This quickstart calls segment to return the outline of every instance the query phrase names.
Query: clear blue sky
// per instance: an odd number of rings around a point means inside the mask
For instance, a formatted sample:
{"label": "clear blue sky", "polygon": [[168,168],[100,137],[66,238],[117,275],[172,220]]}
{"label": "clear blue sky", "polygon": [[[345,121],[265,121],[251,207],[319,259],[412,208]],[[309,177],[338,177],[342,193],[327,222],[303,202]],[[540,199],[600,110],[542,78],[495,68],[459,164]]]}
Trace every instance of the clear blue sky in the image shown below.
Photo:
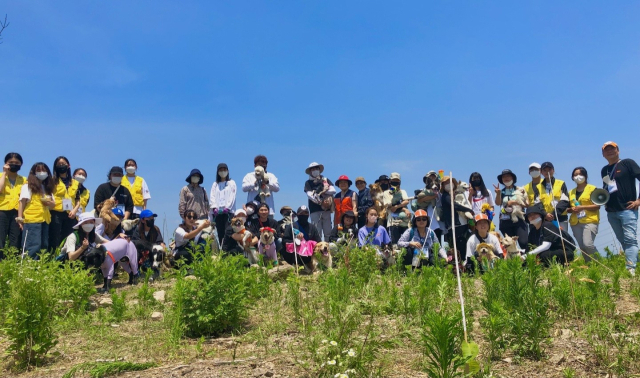
{"label": "clear blue sky", "polygon": [[178,223],[177,198],[189,170],[196,167],[203,171],[208,191],[220,161],[229,164],[231,177],[238,182],[252,169],[252,157],[260,152],[269,156],[269,170],[279,177],[282,189],[276,196],[276,206],[304,204],[304,168],[313,160],[325,164],[327,177],[364,175],[370,183],[381,173],[401,172],[405,190],[421,187],[421,177],[430,169],[450,170],[466,181],[472,171],[482,172],[489,186],[504,167],[515,171],[524,185],[529,162],[550,160],[556,165],[557,177],[568,181],[571,169],[584,164],[595,182],[604,162],[599,148],[606,139],[620,142],[622,156],[640,159],[638,124],[640,117],[640,53],[639,2],[564,2],[346,2],[324,1],[309,2],[119,1],[98,2],[13,0],[0,3],[0,14],[8,14],[9,24],[0,47],[0,89],[1,151],[18,151],[26,158],[24,172],[37,160],[51,164],[56,155],[66,155],[74,166],[88,169],[87,185],[92,191],[105,180],[108,169],[132,156],[139,162],[139,174],[147,180],[153,197],[149,204],[172,228]]}

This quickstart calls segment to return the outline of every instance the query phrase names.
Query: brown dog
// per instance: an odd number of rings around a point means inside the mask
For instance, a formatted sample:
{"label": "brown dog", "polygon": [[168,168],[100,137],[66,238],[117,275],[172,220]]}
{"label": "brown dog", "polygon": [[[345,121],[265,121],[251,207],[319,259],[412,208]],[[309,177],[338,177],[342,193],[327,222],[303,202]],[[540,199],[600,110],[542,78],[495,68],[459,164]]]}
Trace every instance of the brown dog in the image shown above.
{"label": "brown dog", "polygon": [[518,236],[514,236],[512,237],[508,235],[501,239],[501,244],[506,250],[506,257],[509,258],[516,258],[516,257],[520,258],[521,254],[519,249],[518,246],[517,239],[518,241]]}
{"label": "brown dog", "polygon": [[315,270],[320,262],[329,269],[332,269],[332,256],[330,252],[330,248],[329,243],[325,242],[320,242],[315,245],[314,252],[312,259],[312,269]]}
{"label": "brown dog", "polygon": [[476,252],[478,253],[480,261],[484,258],[485,258],[490,262],[493,260],[499,258],[495,255],[494,251],[495,253],[493,246],[489,244],[485,243],[480,243],[476,248]]}
{"label": "brown dog", "polygon": [[383,191],[378,183],[374,183],[369,185],[370,190],[370,194],[373,201],[373,206],[376,210],[380,219],[387,219],[387,211],[383,204]]}
{"label": "brown dog", "polygon": [[113,233],[116,228],[120,223],[120,219],[111,211],[116,207],[116,202],[113,198],[109,198],[101,203],[98,207],[99,209],[99,217],[103,219],[103,223],[105,228],[105,233],[109,235]]}

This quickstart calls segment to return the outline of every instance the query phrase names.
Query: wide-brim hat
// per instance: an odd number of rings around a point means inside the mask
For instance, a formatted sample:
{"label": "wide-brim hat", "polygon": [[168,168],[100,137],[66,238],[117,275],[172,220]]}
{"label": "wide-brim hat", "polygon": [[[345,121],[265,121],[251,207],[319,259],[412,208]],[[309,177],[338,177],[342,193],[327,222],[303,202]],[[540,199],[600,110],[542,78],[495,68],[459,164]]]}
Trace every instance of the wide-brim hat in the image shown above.
{"label": "wide-brim hat", "polygon": [[339,182],[342,181],[347,181],[349,186],[353,185],[352,184],[352,181],[345,175],[341,175],[335,183],[337,185],[339,185]]}
{"label": "wide-brim hat", "polygon": [[323,173],[324,169],[324,167],[323,165],[316,162],[312,162],[305,170],[305,173],[309,175],[312,173],[310,173],[312,169],[313,168],[318,167],[320,171],[320,173]]}
{"label": "wide-brim hat", "polygon": [[204,178],[201,172],[197,169],[192,169],[188,177],[187,177],[185,181],[188,183],[191,183],[190,178],[194,175],[199,175],[200,179],[199,184],[202,184],[204,179]]}
{"label": "wide-brim hat", "polygon": [[280,212],[280,214],[284,216],[283,212],[287,211],[291,211],[292,213],[293,209],[289,206],[282,206],[279,212]]}
{"label": "wide-brim hat", "polygon": [[103,223],[101,218],[96,218],[93,212],[84,212],[86,213],[81,213],[79,217],[78,222],[74,227],[73,225],[73,229],[78,229],[80,226],[88,221],[94,220],[96,225]]}
{"label": "wide-brim hat", "polygon": [[542,204],[540,203],[539,203],[527,208],[526,213],[527,218],[529,214],[540,214],[543,218],[546,216],[546,212]]}
{"label": "wide-brim hat", "polygon": [[384,181],[389,181],[389,176],[385,175],[381,175],[376,181],[375,179],[375,183],[379,183],[381,181],[386,180]]}
{"label": "wide-brim hat", "polygon": [[504,169],[501,174],[497,176],[499,183],[504,185],[503,180],[503,175],[508,174],[510,174],[513,178],[513,183],[514,185],[517,181],[517,176],[509,169]]}

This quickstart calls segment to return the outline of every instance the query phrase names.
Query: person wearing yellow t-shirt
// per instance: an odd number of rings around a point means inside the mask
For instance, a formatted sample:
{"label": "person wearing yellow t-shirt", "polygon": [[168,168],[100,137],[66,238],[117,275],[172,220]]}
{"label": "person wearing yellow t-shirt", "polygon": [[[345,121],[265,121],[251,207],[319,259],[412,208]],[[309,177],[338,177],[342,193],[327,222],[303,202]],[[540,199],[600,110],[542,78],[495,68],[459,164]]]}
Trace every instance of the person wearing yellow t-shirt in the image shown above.
{"label": "person wearing yellow t-shirt", "polygon": [[60,247],[62,240],[73,231],[73,226],[77,223],[76,216],[79,206],[75,200],[76,194],[78,187],[78,182],[72,178],[71,167],[68,159],[63,156],[59,156],[54,161],[54,170],[52,178],[54,185],[54,192],[55,206],[51,211],[51,222],[49,228],[49,248],[54,249]]}
{"label": "person wearing yellow t-shirt", "polygon": [[18,249],[20,248],[20,235],[21,231],[15,220],[18,214],[19,196],[22,185],[26,182],[26,178],[17,174],[23,164],[23,160],[20,154],[12,152],[5,156],[3,169],[0,175],[0,259],[4,258],[4,250],[7,237],[9,238],[8,247],[12,247]]}
{"label": "person wearing yellow t-shirt", "polygon": [[124,168],[126,172],[126,178],[122,181],[122,185],[128,189],[132,197],[134,207],[130,219],[137,219],[143,210],[147,209],[147,201],[151,198],[149,189],[145,180],[141,177],[136,175],[137,168],[137,162],[133,159],[127,159],[124,164]]}
{"label": "person wearing yellow t-shirt", "polygon": [[600,218],[599,216],[600,206],[595,204],[591,200],[591,195],[596,188],[594,185],[587,183],[588,175],[587,170],[583,167],[576,167],[572,173],[572,179],[577,184],[576,188],[572,189],[569,194],[570,202],[572,207],[567,210],[570,215],[570,223],[573,234],[581,250],[586,263],[590,261],[598,256],[598,251],[594,245],[594,241],[597,236]]}
{"label": "person wearing yellow t-shirt", "polygon": [[81,214],[87,211],[88,204],[90,200],[91,195],[90,190],[85,187],[84,183],[87,177],[87,173],[85,169],[81,168],[76,168],[73,173],[73,179],[78,182],[78,188],[76,192],[75,199],[77,211],[76,212],[77,218]]}
{"label": "person wearing yellow t-shirt", "polygon": [[49,167],[44,162],[37,162],[32,167],[27,178],[27,182],[22,186],[20,194],[20,199],[16,221],[19,225],[22,231],[22,246],[31,258],[35,259],[39,259],[38,253],[42,250],[48,248],[49,232],[49,225],[51,221],[50,209],[54,208],[56,205],[53,192],[55,187]]}

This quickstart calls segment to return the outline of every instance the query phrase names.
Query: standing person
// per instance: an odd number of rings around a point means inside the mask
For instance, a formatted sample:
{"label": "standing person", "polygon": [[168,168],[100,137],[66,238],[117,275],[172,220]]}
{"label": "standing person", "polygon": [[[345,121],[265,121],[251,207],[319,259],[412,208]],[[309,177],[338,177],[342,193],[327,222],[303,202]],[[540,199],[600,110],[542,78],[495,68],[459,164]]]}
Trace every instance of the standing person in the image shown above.
{"label": "standing person", "polygon": [[542,179],[541,176],[541,165],[535,162],[529,165],[529,174],[533,180],[523,187],[528,197],[527,205],[528,203],[528,208],[540,202],[540,184]]}
{"label": "standing person", "polygon": [[179,196],[179,214],[183,215],[188,211],[193,211],[196,215],[196,220],[208,219],[210,208],[208,196],[205,189],[201,186],[204,180],[204,177],[198,169],[193,169],[185,180],[188,184],[181,189]]}
{"label": "standing person", "polygon": [[[445,175],[441,181],[441,200],[442,218],[446,231],[446,239],[450,247],[454,248],[453,227],[455,227],[456,237],[455,244],[458,250],[459,262],[463,263],[466,255],[465,250],[467,240],[470,234],[468,222],[462,222],[458,212],[472,212],[473,210],[457,203],[453,200],[450,193],[455,192],[458,184],[457,180]],[[454,216],[452,216],[451,209],[452,201],[454,208]]]}
{"label": "standing person", "polygon": [[371,197],[370,190],[367,186],[366,180],[362,176],[358,176],[355,181],[356,187],[358,189],[357,196],[357,208],[359,209],[357,217],[357,223],[358,227],[364,226],[366,222],[366,218],[365,214],[367,209],[373,205],[373,201]]}
{"label": "standing person", "polygon": [[144,210],[147,209],[147,202],[151,197],[149,189],[145,180],[141,177],[136,175],[137,168],[137,162],[133,159],[127,159],[124,164],[124,168],[126,172],[126,179],[122,181],[122,186],[128,189],[132,197],[133,205],[133,212],[129,219],[135,219],[139,218],[139,214]]}
{"label": "standing person", "polygon": [[4,258],[5,240],[9,237],[9,242],[7,246],[20,249],[20,244],[21,230],[16,220],[20,199],[20,194],[22,186],[27,182],[26,178],[17,174],[23,164],[23,160],[20,154],[12,152],[5,155],[3,170],[0,174],[0,260]]}
{"label": "standing person", "polygon": [[487,189],[482,177],[480,173],[474,172],[470,175],[469,182],[469,200],[472,205],[472,212],[474,216],[482,213],[482,207],[486,202],[493,208],[495,204],[492,193]]}
{"label": "standing person", "polygon": [[121,185],[124,172],[122,168],[114,165],[108,173],[108,182],[101,184],[96,190],[94,200],[94,208],[97,210],[102,203],[109,198],[113,198],[116,202],[116,208],[120,209],[124,215],[124,219],[129,219],[129,218],[133,212],[133,203],[131,194],[127,188]]}
{"label": "standing person", "polygon": [[636,190],[636,180],[640,180],[640,167],[633,159],[620,159],[619,147],[616,143],[609,141],[602,146],[602,154],[609,164],[602,168],[601,172],[604,188],[608,190],[610,198],[605,207],[608,220],[625,253],[627,270],[634,276],[638,257],[638,242],[637,238],[638,208],[640,204],[640,199]]}
{"label": "standing person", "polygon": [[572,189],[569,194],[569,199],[572,206],[568,211],[570,214],[570,223],[573,234],[581,249],[585,262],[590,262],[592,258],[597,258],[598,252],[594,245],[594,241],[598,232],[600,207],[591,201],[591,195],[596,188],[595,186],[587,183],[588,177],[587,170],[583,167],[576,167],[572,173],[572,179],[577,184],[576,188]]}
{"label": "standing person", "polygon": [[310,213],[310,218],[311,222],[318,230],[326,241],[328,240],[332,230],[331,216],[333,205],[333,196],[337,191],[330,180],[322,175],[325,166],[313,161],[305,171],[309,178],[305,183],[304,190],[308,198],[308,206]]}
{"label": "standing person", "polygon": [[[415,269],[425,265],[435,265],[436,258],[432,251],[432,247],[438,240],[434,231],[429,228],[430,220],[426,211],[422,209],[418,209],[414,214],[411,224],[411,228],[405,230],[398,242],[398,246],[407,249],[404,258],[403,265],[407,266],[410,265]],[[444,249],[440,249],[443,254],[438,257],[447,259],[446,253]]]}
{"label": "standing person", "polygon": [[336,182],[336,185],[340,188],[340,192],[336,193],[333,200],[335,209],[334,220],[334,224],[337,224],[341,222],[342,216],[346,211],[352,211],[357,218],[358,213],[357,200],[357,195],[354,191],[350,189],[352,182],[346,175],[341,175]]}
{"label": "standing person", "polygon": [[[388,190],[389,190],[389,176],[385,175],[380,175],[378,179],[373,182],[376,184],[378,184],[383,193]],[[379,224],[386,228],[388,215],[385,211],[383,214],[378,214],[379,218],[378,217]]]}
{"label": "standing person", "polygon": [[[499,229],[502,234],[506,236],[517,237],[518,242],[520,249],[524,251],[527,247],[528,229],[526,222],[522,219],[518,219],[517,223],[512,221],[511,214],[514,206],[519,205],[516,201],[516,188],[517,176],[510,169],[505,169],[497,178],[499,183],[505,186],[501,190],[499,186],[494,186],[496,194],[495,204],[502,207],[499,219]],[[523,210],[528,207],[527,198],[524,198],[525,206]]]}
{"label": "standing person", "polygon": [[83,185],[87,177],[87,173],[85,169],[81,168],[76,168],[73,173],[73,177],[78,183],[78,187],[76,192],[75,201],[78,210],[76,214],[79,215],[87,211],[88,204],[90,200],[91,195],[89,190]]}
{"label": "standing person", "polygon": [[559,225],[563,230],[568,231],[568,217],[567,210],[570,206],[568,190],[564,181],[554,178],[555,171],[552,162],[544,162],[541,167],[541,171],[543,179],[540,185],[540,201],[544,206],[546,213],[545,221],[557,221]]}
{"label": "standing person", "polygon": [[399,173],[393,172],[390,176],[390,188],[383,193],[383,206],[387,208],[387,229],[390,235],[393,244],[397,243],[401,236],[408,227],[411,219],[410,213],[407,208],[409,201],[408,196],[405,190],[401,189],[401,177]]}
{"label": "standing person", "polygon": [[[263,155],[257,155],[254,159],[254,167],[260,166],[264,169],[265,175],[268,180],[266,184],[271,192],[270,196],[266,197],[265,201],[269,206],[271,212],[270,216],[273,217],[274,213],[274,197],[273,193],[278,192],[280,188],[277,177],[272,173],[267,172],[268,159]],[[260,202],[259,192],[260,190],[258,182],[254,171],[247,173],[243,179],[242,186],[242,190],[247,193],[247,203],[256,200]]]}
{"label": "standing person", "polygon": [[234,213],[236,209],[236,193],[237,189],[235,181],[230,178],[227,164],[221,162],[217,167],[216,181],[212,185],[210,193],[210,203],[212,215],[212,220],[215,224],[218,237],[218,241],[222,241],[225,235],[226,228],[230,221],[231,217]]}
{"label": "standing person", "polygon": [[51,222],[51,216],[50,209],[55,207],[54,191],[55,187],[49,167],[44,162],[38,162],[32,166],[27,179],[27,183],[22,186],[20,194],[20,201],[16,221],[19,225],[22,231],[22,239],[21,243],[30,257],[37,260],[39,259],[38,253],[44,249],[48,249],[49,233],[49,225]]}
{"label": "standing person", "polygon": [[545,211],[542,204],[537,204],[528,208],[526,214],[528,220],[531,225],[529,228],[529,234],[528,243],[536,248],[527,253],[531,255],[537,255],[545,267],[549,267],[555,258],[558,263],[565,264],[574,260],[573,248],[566,241],[573,244],[573,240],[565,231],[561,230],[552,222],[545,220]]}
{"label": "standing person", "polygon": [[49,226],[49,240],[48,244],[51,249],[55,249],[59,247],[62,240],[73,231],[73,227],[76,223],[76,214],[80,205],[75,203],[76,193],[79,185],[77,181],[72,178],[71,170],[69,160],[63,156],[59,156],[54,161],[54,170],[53,174],[55,207],[51,211],[51,222]]}

